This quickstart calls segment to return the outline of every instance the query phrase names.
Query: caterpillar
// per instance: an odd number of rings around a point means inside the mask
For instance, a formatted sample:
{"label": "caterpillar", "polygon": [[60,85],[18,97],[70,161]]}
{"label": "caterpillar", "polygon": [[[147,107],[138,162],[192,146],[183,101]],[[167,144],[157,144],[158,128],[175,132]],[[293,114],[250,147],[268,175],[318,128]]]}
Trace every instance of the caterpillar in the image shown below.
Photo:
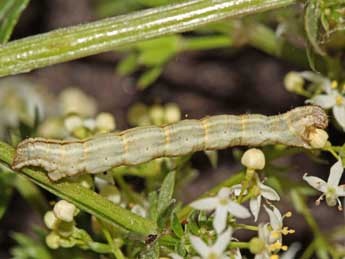
{"label": "caterpillar", "polygon": [[173,124],[162,126],[149,126],[132,128],[119,133],[109,133],[97,135],[88,139],[67,141],[39,138],[29,138],[18,144],[12,168],[16,170],[26,166],[40,166],[46,170],[50,179],[56,181],[64,177],[85,173],[95,174],[100,173],[121,165],[136,165],[160,157],[170,157],[183,155],[197,151],[222,149],[233,146],[260,146],[272,144],[282,144],[310,149],[309,133],[317,128],[323,129],[327,127],[328,119],[323,109],[317,106],[302,106],[280,115],[271,116],[246,114],[242,115],[219,115],[206,117],[200,120],[183,120]]}

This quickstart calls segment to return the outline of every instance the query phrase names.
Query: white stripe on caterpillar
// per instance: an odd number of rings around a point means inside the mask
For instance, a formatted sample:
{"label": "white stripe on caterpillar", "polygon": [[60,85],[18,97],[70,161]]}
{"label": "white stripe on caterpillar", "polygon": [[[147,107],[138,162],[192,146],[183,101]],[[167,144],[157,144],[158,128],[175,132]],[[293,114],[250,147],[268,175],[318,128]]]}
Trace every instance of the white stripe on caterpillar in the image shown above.
{"label": "white stripe on caterpillar", "polygon": [[319,106],[305,106],[296,108],[284,114],[275,116],[253,115],[220,115],[207,117],[200,120],[183,120],[173,124],[160,127],[154,126],[132,128],[123,132],[98,135],[85,140],[65,141],[37,138],[26,139],[17,146],[15,158],[12,167],[18,169],[27,166],[40,166],[46,169],[50,178],[55,181],[66,176],[70,176],[82,173],[99,173],[121,165],[136,165],[163,156],[170,157],[184,155],[196,151],[222,149],[228,147],[240,145],[253,146],[260,146],[279,143],[284,145],[311,148],[308,137],[310,132],[316,128],[326,129],[328,122],[327,115]]}

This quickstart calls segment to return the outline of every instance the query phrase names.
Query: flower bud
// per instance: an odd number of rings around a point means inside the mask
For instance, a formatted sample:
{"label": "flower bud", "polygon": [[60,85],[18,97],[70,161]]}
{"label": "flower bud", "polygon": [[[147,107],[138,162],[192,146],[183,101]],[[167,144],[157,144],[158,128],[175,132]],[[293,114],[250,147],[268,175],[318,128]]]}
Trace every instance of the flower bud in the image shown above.
{"label": "flower bud", "polygon": [[77,213],[77,209],[74,204],[68,202],[64,200],[59,200],[55,205],[53,210],[56,217],[63,221],[70,222],[72,222],[74,217]]}
{"label": "flower bud", "polygon": [[83,126],[83,122],[81,118],[80,117],[76,115],[71,115],[73,116],[68,116],[64,121],[64,125],[66,129],[68,132],[72,132],[78,128],[82,127]]}
{"label": "flower bud", "polygon": [[162,106],[158,105],[155,105],[150,108],[149,113],[151,119],[154,125],[160,125],[164,123],[164,110]]}
{"label": "flower bud", "polygon": [[260,239],[262,238],[255,237],[251,239],[249,243],[249,249],[252,254],[258,254],[262,252],[265,248],[265,244],[264,240]]}
{"label": "flower bud", "polygon": [[96,127],[101,131],[105,132],[109,132],[114,130],[116,126],[115,120],[112,114],[108,113],[100,113],[96,118]]}
{"label": "flower bud", "polygon": [[54,229],[57,225],[59,221],[59,220],[55,215],[53,212],[54,211],[49,211],[45,213],[44,218],[44,222],[48,229]]}
{"label": "flower bud", "polygon": [[59,248],[60,243],[60,239],[59,235],[54,232],[51,232],[50,234],[46,236],[46,243],[48,247],[52,249],[56,249]]}
{"label": "flower bud", "polygon": [[312,147],[317,149],[322,148],[326,145],[328,139],[328,135],[327,132],[321,129],[315,129],[310,132],[309,137],[310,144]]}
{"label": "flower bud", "polygon": [[260,149],[252,148],[251,148],[244,153],[241,159],[241,163],[246,167],[249,169],[257,170],[261,170],[264,168],[265,164],[265,158],[264,154]]}
{"label": "flower bud", "polygon": [[176,104],[172,103],[165,105],[165,119],[167,123],[173,123],[179,121],[181,118],[181,112],[179,108]]}
{"label": "flower bud", "polygon": [[77,113],[78,114],[86,116],[93,116],[96,112],[97,109],[95,100],[91,97],[87,95],[83,92],[77,88],[69,88],[67,89],[66,89],[61,93],[60,98],[61,107],[63,114]]}
{"label": "flower bud", "polygon": [[304,84],[304,80],[301,75],[297,72],[290,72],[285,76],[284,81],[285,89],[291,92],[298,92],[302,90]]}

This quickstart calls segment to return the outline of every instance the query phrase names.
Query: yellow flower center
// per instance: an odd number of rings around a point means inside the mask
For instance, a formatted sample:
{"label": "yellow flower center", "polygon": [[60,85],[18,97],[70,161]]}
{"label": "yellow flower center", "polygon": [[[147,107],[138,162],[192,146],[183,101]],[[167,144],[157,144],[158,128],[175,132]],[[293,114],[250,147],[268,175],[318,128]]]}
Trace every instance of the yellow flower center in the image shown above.
{"label": "yellow flower center", "polygon": [[279,259],[279,255],[272,255],[271,254],[270,259]]}
{"label": "yellow flower center", "polygon": [[221,198],[219,201],[220,204],[224,206],[228,204],[229,201],[228,198]]}
{"label": "yellow flower center", "polygon": [[336,104],[338,105],[342,105],[343,101],[341,96],[337,96],[336,99]]}
{"label": "yellow flower center", "polygon": [[338,82],[334,80],[331,82],[331,87],[332,89],[336,89],[338,86]]}
{"label": "yellow flower center", "polygon": [[207,259],[218,259],[218,255],[216,253],[212,252],[209,254],[208,253]]}

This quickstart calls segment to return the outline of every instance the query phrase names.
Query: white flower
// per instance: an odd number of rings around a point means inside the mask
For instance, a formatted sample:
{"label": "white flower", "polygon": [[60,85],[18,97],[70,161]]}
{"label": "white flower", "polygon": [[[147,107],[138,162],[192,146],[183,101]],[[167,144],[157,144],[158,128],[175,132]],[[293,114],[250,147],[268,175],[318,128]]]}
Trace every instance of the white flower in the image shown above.
{"label": "white flower", "polygon": [[323,89],[326,94],[321,94],[316,96],[306,102],[318,105],[325,109],[330,109],[331,107],[334,117],[339,124],[345,131],[345,99],[339,92],[336,88],[336,84],[333,84],[329,79],[321,77],[309,72],[305,72],[300,74],[312,82],[322,85]]}
{"label": "white flower", "polygon": [[266,206],[264,206],[264,207],[266,211],[269,216],[270,220],[270,225],[272,229],[271,233],[269,238],[271,242],[273,242],[277,240],[281,241],[281,233],[283,229],[283,217],[280,212],[276,207],[272,206],[273,209],[272,210],[270,209]]}
{"label": "white flower", "polygon": [[263,241],[263,248],[260,252],[255,255],[255,259],[269,259],[271,254],[270,245],[270,232],[268,228],[268,224],[259,224],[258,229],[258,238]]}
{"label": "white flower", "polygon": [[[277,192],[272,188],[264,184],[257,178],[258,195],[255,197],[251,198],[249,204],[250,210],[252,213],[254,217],[255,221],[257,221],[261,206],[262,197],[263,197],[267,200],[273,201],[277,201],[281,200]],[[240,195],[241,190],[242,188],[242,184],[238,184],[231,187],[231,190],[233,190],[236,196]]]}
{"label": "white flower", "polygon": [[218,239],[215,242],[212,246],[207,246],[202,239],[196,236],[190,235],[190,240],[193,247],[201,257],[203,259],[224,259],[229,258],[228,256],[224,255],[224,252],[230,242],[232,234],[232,230],[229,227],[226,231],[219,235]]}
{"label": "white flower", "polygon": [[303,175],[303,179],[308,182],[309,185],[323,193],[317,200],[316,203],[318,206],[325,196],[328,206],[335,206],[338,202],[338,209],[342,211],[342,206],[340,201],[338,197],[342,197],[345,196],[345,185],[339,185],[340,180],[342,176],[344,168],[340,159],[331,167],[329,176],[327,182],[322,179],[318,177],[312,176],[307,176],[307,174]]}
{"label": "white flower", "polygon": [[228,188],[223,187],[218,193],[216,197],[211,197],[202,199],[191,203],[190,206],[196,209],[201,210],[215,210],[215,216],[213,222],[213,226],[217,233],[221,233],[225,229],[226,225],[227,217],[228,213],[238,218],[246,218],[250,217],[250,213],[249,213],[248,209],[232,200],[231,200],[229,196],[232,191]]}
{"label": "white flower", "polygon": [[283,221],[284,217],[290,217],[290,212],[282,216],[280,212],[276,207],[272,206],[272,210],[265,206],[265,209],[268,214],[270,219],[270,223],[264,224],[259,224],[258,229],[258,241],[261,241],[255,243],[260,245],[255,249],[259,249],[256,254],[255,259],[270,259],[273,253],[275,254],[281,250],[286,251],[288,247],[282,244],[282,234],[285,235],[290,233],[294,233],[294,230],[288,230],[288,228],[283,226]]}

